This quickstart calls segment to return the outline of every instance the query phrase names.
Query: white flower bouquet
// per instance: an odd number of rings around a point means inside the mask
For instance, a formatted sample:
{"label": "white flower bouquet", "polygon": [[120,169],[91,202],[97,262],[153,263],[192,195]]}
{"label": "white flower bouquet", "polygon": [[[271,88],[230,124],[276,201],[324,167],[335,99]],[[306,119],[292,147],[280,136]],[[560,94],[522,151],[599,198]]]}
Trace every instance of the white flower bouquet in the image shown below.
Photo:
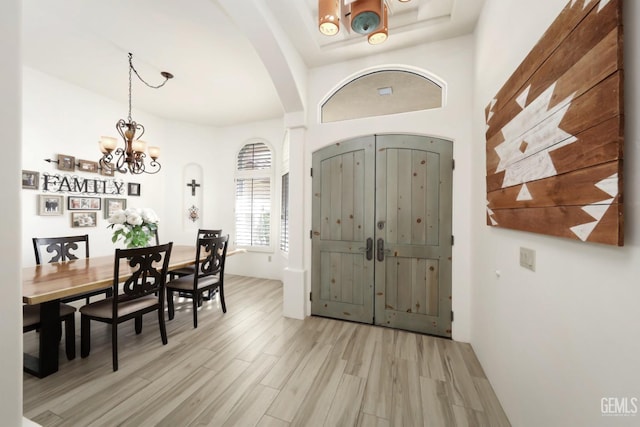
{"label": "white flower bouquet", "polygon": [[145,247],[149,245],[149,240],[157,229],[158,219],[157,215],[152,209],[146,208],[141,209],[137,208],[131,208],[124,210],[118,210],[111,215],[108,220],[109,224],[108,226],[114,230],[112,240],[113,244],[119,240],[123,240],[127,248]]}

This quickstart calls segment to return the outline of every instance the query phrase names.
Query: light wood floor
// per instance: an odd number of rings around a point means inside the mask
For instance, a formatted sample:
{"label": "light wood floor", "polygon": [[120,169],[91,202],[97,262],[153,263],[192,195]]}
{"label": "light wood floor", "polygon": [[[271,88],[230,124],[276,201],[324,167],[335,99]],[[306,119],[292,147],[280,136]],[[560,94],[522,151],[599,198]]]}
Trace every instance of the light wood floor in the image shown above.
{"label": "light wood floor", "polygon": [[[60,347],[60,371],[42,380],[24,373],[24,416],[46,426],[185,426],[189,425],[238,426],[506,426],[510,425],[470,345],[413,333],[316,317],[297,320],[282,317],[282,287],[281,282],[227,275],[226,288],[227,314],[222,313],[217,301],[205,302],[199,313],[199,328],[193,329],[189,299],[179,302],[174,320],[167,322],[169,344],[162,346],[155,316],[146,314],[142,334],[135,336],[132,322],[120,325],[119,372],[112,372],[110,336],[107,325],[92,322],[92,353],[86,360],[79,357],[79,313],[76,321],[78,358],[66,361],[63,342]],[[24,335],[25,352],[37,352],[37,335],[33,332]]]}

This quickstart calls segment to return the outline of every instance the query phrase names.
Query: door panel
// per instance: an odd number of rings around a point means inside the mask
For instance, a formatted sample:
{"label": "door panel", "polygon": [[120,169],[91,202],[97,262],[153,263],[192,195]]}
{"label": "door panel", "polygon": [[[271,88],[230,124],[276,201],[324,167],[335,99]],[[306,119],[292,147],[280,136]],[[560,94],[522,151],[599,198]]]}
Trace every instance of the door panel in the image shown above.
{"label": "door panel", "polygon": [[372,260],[367,260],[367,238],[373,239],[374,219],[373,207],[375,162],[374,157],[374,137],[370,136],[328,147],[313,155],[313,195],[312,296],[312,313],[320,315],[369,323],[373,323],[373,298],[374,266]]}
{"label": "door panel", "polygon": [[449,141],[406,135],[383,135],[376,138],[376,242],[384,247],[384,260],[377,260],[375,270],[375,324],[446,336],[451,336],[451,209],[452,147]]}
{"label": "door panel", "polygon": [[446,336],[451,336],[451,185],[452,145],[449,141],[409,135],[379,135],[355,139],[328,147],[313,154],[313,171],[312,314],[351,320]]}

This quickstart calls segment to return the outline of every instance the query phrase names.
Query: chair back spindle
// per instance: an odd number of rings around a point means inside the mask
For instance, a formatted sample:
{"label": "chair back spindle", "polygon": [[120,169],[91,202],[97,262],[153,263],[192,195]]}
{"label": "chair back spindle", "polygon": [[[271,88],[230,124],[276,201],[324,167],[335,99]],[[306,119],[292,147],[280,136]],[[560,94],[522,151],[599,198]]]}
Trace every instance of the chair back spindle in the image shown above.
{"label": "chair back spindle", "polygon": [[78,243],[83,243],[85,248],[84,258],[89,258],[89,239],[87,234],[83,235],[62,237],[38,238],[32,238],[36,263],[40,265],[46,253],[53,254],[47,262],[56,262],[80,259],[74,252],[78,251],[79,247]]}

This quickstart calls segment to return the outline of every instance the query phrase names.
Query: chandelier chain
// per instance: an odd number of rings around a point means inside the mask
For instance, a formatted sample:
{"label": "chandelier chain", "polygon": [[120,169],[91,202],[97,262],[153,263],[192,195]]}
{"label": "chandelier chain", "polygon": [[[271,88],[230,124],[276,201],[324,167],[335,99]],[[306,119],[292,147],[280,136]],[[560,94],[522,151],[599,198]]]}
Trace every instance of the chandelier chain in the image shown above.
{"label": "chandelier chain", "polygon": [[[172,76],[170,77],[166,76],[165,73],[161,73],[165,78],[165,80],[161,83],[157,85],[152,85],[147,82],[142,78],[133,65],[132,60],[132,55],[130,52],[129,55],[130,73],[132,69],[133,71],[136,75],[140,81],[141,81],[147,86],[151,88],[156,89],[163,87],[166,83]],[[131,76],[130,74],[130,78],[131,80]]]}
{"label": "chandelier chain", "polygon": [[131,72],[133,68],[132,61],[132,55],[133,54],[129,53],[129,88],[128,98],[129,102],[128,107],[128,122],[132,122],[131,112],[132,108],[132,74]]}

